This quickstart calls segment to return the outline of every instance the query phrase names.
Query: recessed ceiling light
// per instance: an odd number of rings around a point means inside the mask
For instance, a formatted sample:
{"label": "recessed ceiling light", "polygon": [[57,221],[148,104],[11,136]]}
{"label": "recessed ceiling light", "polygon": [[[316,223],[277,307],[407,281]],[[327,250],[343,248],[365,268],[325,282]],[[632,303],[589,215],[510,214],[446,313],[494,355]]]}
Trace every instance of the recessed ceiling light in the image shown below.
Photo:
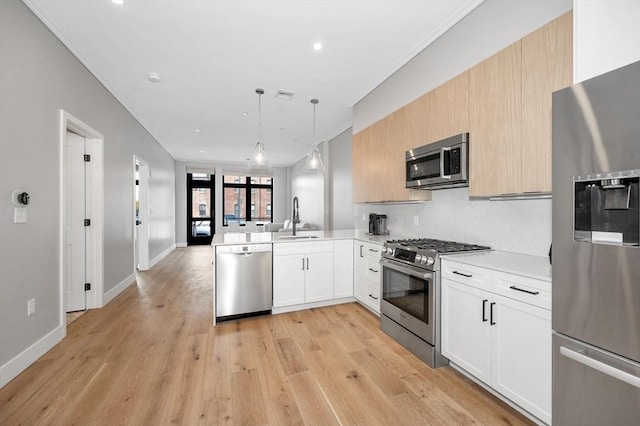
{"label": "recessed ceiling light", "polygon": [[157,83],[161,81],[161,78],[159,74],[157,73],[149,73],[148,76],[148,80],[152,82]]}
{"label": "recessed ceiling light", "polygon": [[317,42],[313,44],[313,49],[317,51],[319,51],[323,49],[323,47],[321,43],[319,42]]}
{"label": "recessed ceiling light", "polygon": [[200,129],[195,129],[196,134],[197,133],[200,133]]}
{"label": "recessed ceiling light", "polygon": [[124,0],[110,0],[114,3],[118,5],[122,5],[124,4]]}
{"label": "recessed ceiling light", "polygon": [[247,115],[248,117],[248,112],[243,112],[242,115],[246,117]]}
{"label": "recessed ceiling light", "polygon": [[198,152],[202,153],[205,153],[205,150],[201,150]]}

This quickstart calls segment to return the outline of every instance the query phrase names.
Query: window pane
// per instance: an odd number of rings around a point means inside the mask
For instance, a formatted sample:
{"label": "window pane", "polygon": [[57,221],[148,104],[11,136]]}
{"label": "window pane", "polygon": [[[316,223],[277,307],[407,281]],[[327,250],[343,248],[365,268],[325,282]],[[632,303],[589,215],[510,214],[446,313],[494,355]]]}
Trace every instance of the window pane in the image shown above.
{"label": "window pane", "polygon": [[257,180],[256,184],[261,184],[268,185],[272,184],[272,177],[260,177],[256,178],[252,178]]}
{"label": "window pane", "polygon": [[225,174],[223,183],[242,183],[242,184],[246,183],[246,176],[226,176]]}
{"label": "window pane", "polygon": [[246,189],[242,188],[241,189],[233,188],[224,188],[224,224],[235,223],[242,224],[246,222]]}
{"label": "window pane", "polygon": [[197,237],[211,236],[211,222],[208,220],[192,220],[192,226],[191,233],[192,231],[192,236]]}
{"label": "window pane", "polygon": [[211,175],[204,173],[192,173],[192,180],[205,181],[210,181],[211,179],[210,177]]}
{"label": "window pane", "polygon": [[[267,223],[271,222],[271,206],[272,202],[271,198],[271,191],[268,189],[256,189],[252,196],[252,200],[251,219],[256,221],[259,223]],[[254,210],[253,205],[256,205]]]}
{"label": "window pane", "polygon": [[211,205],[211,189],[207,188],[192,188],[192,218],[206,218],[210,217]]}

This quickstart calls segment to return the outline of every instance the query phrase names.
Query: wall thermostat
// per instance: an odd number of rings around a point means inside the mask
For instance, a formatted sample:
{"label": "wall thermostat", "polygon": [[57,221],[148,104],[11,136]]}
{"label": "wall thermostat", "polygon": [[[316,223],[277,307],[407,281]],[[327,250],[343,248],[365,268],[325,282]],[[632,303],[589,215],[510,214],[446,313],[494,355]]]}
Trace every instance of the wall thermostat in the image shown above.
{"label": "wall thermostat", "polygon": [[24,207],[28,205],[29,204],[30,196],[28,193],[22,190],[18,189],[19,190],[14,190],[12,194],[12,201],[15,207]]}

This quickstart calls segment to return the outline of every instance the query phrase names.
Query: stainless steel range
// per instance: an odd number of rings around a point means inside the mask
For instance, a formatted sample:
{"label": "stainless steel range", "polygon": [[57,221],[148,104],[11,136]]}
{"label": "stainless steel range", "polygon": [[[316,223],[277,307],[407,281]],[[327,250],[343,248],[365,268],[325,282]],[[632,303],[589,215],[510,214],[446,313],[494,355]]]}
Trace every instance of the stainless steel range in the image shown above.
{"label": "stainless steel range", "polygon": [[440,340],[440,256],[461,252],[490,250],[490,247],[431,239],[407,239],[403,240],[389,240],[383,246],[380,263],[382,267],[381,282],[382,293],[381,310],[381,329],[433,368],[448,364],[448,360],[441,355]]}

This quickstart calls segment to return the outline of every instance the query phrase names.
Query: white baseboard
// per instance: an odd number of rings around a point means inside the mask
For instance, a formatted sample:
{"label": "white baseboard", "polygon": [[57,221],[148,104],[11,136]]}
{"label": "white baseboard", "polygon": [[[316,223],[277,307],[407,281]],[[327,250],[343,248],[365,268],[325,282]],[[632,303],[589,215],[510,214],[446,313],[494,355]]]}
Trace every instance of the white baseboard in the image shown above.
{"label": "white baseboard", "polygon": [[38,359],[59,342],[63,339],[65,332],[65,328],[60,325],[9,361],[0,367],[0,388],[4,386]]}
{"label": "white baseboard", "polygon": [[103,299],[103,306],[110,302],[112,300],[129,286],[135,282],[136,278],[135,274],[132,274],[126,278],[118,284],[113,288],[104,294]]}
{"label": "white baseboard", "polygon": [[306,309],[322,307],[340,304],[355,302],[357,300],[353,297],[344,297],[346,298],[335,299],[317,302],[281,307],[276,307],[272,308],[272,314],[277,314],[281,313],[297,311]]}
{"label": "white baseboard", "polygon": [[180,243],[176,243],[176,247],[178,248],[182,248],[187,247],[187,243],[185,242],[178,242]]}
{"label": "white baseboard", "polygon": [[176,244],[172,244],[171,246],[154,258],[150,261],[149,265],[149,269],[153,268],[154,266],[171,252],[175,249],[177,245]]}

